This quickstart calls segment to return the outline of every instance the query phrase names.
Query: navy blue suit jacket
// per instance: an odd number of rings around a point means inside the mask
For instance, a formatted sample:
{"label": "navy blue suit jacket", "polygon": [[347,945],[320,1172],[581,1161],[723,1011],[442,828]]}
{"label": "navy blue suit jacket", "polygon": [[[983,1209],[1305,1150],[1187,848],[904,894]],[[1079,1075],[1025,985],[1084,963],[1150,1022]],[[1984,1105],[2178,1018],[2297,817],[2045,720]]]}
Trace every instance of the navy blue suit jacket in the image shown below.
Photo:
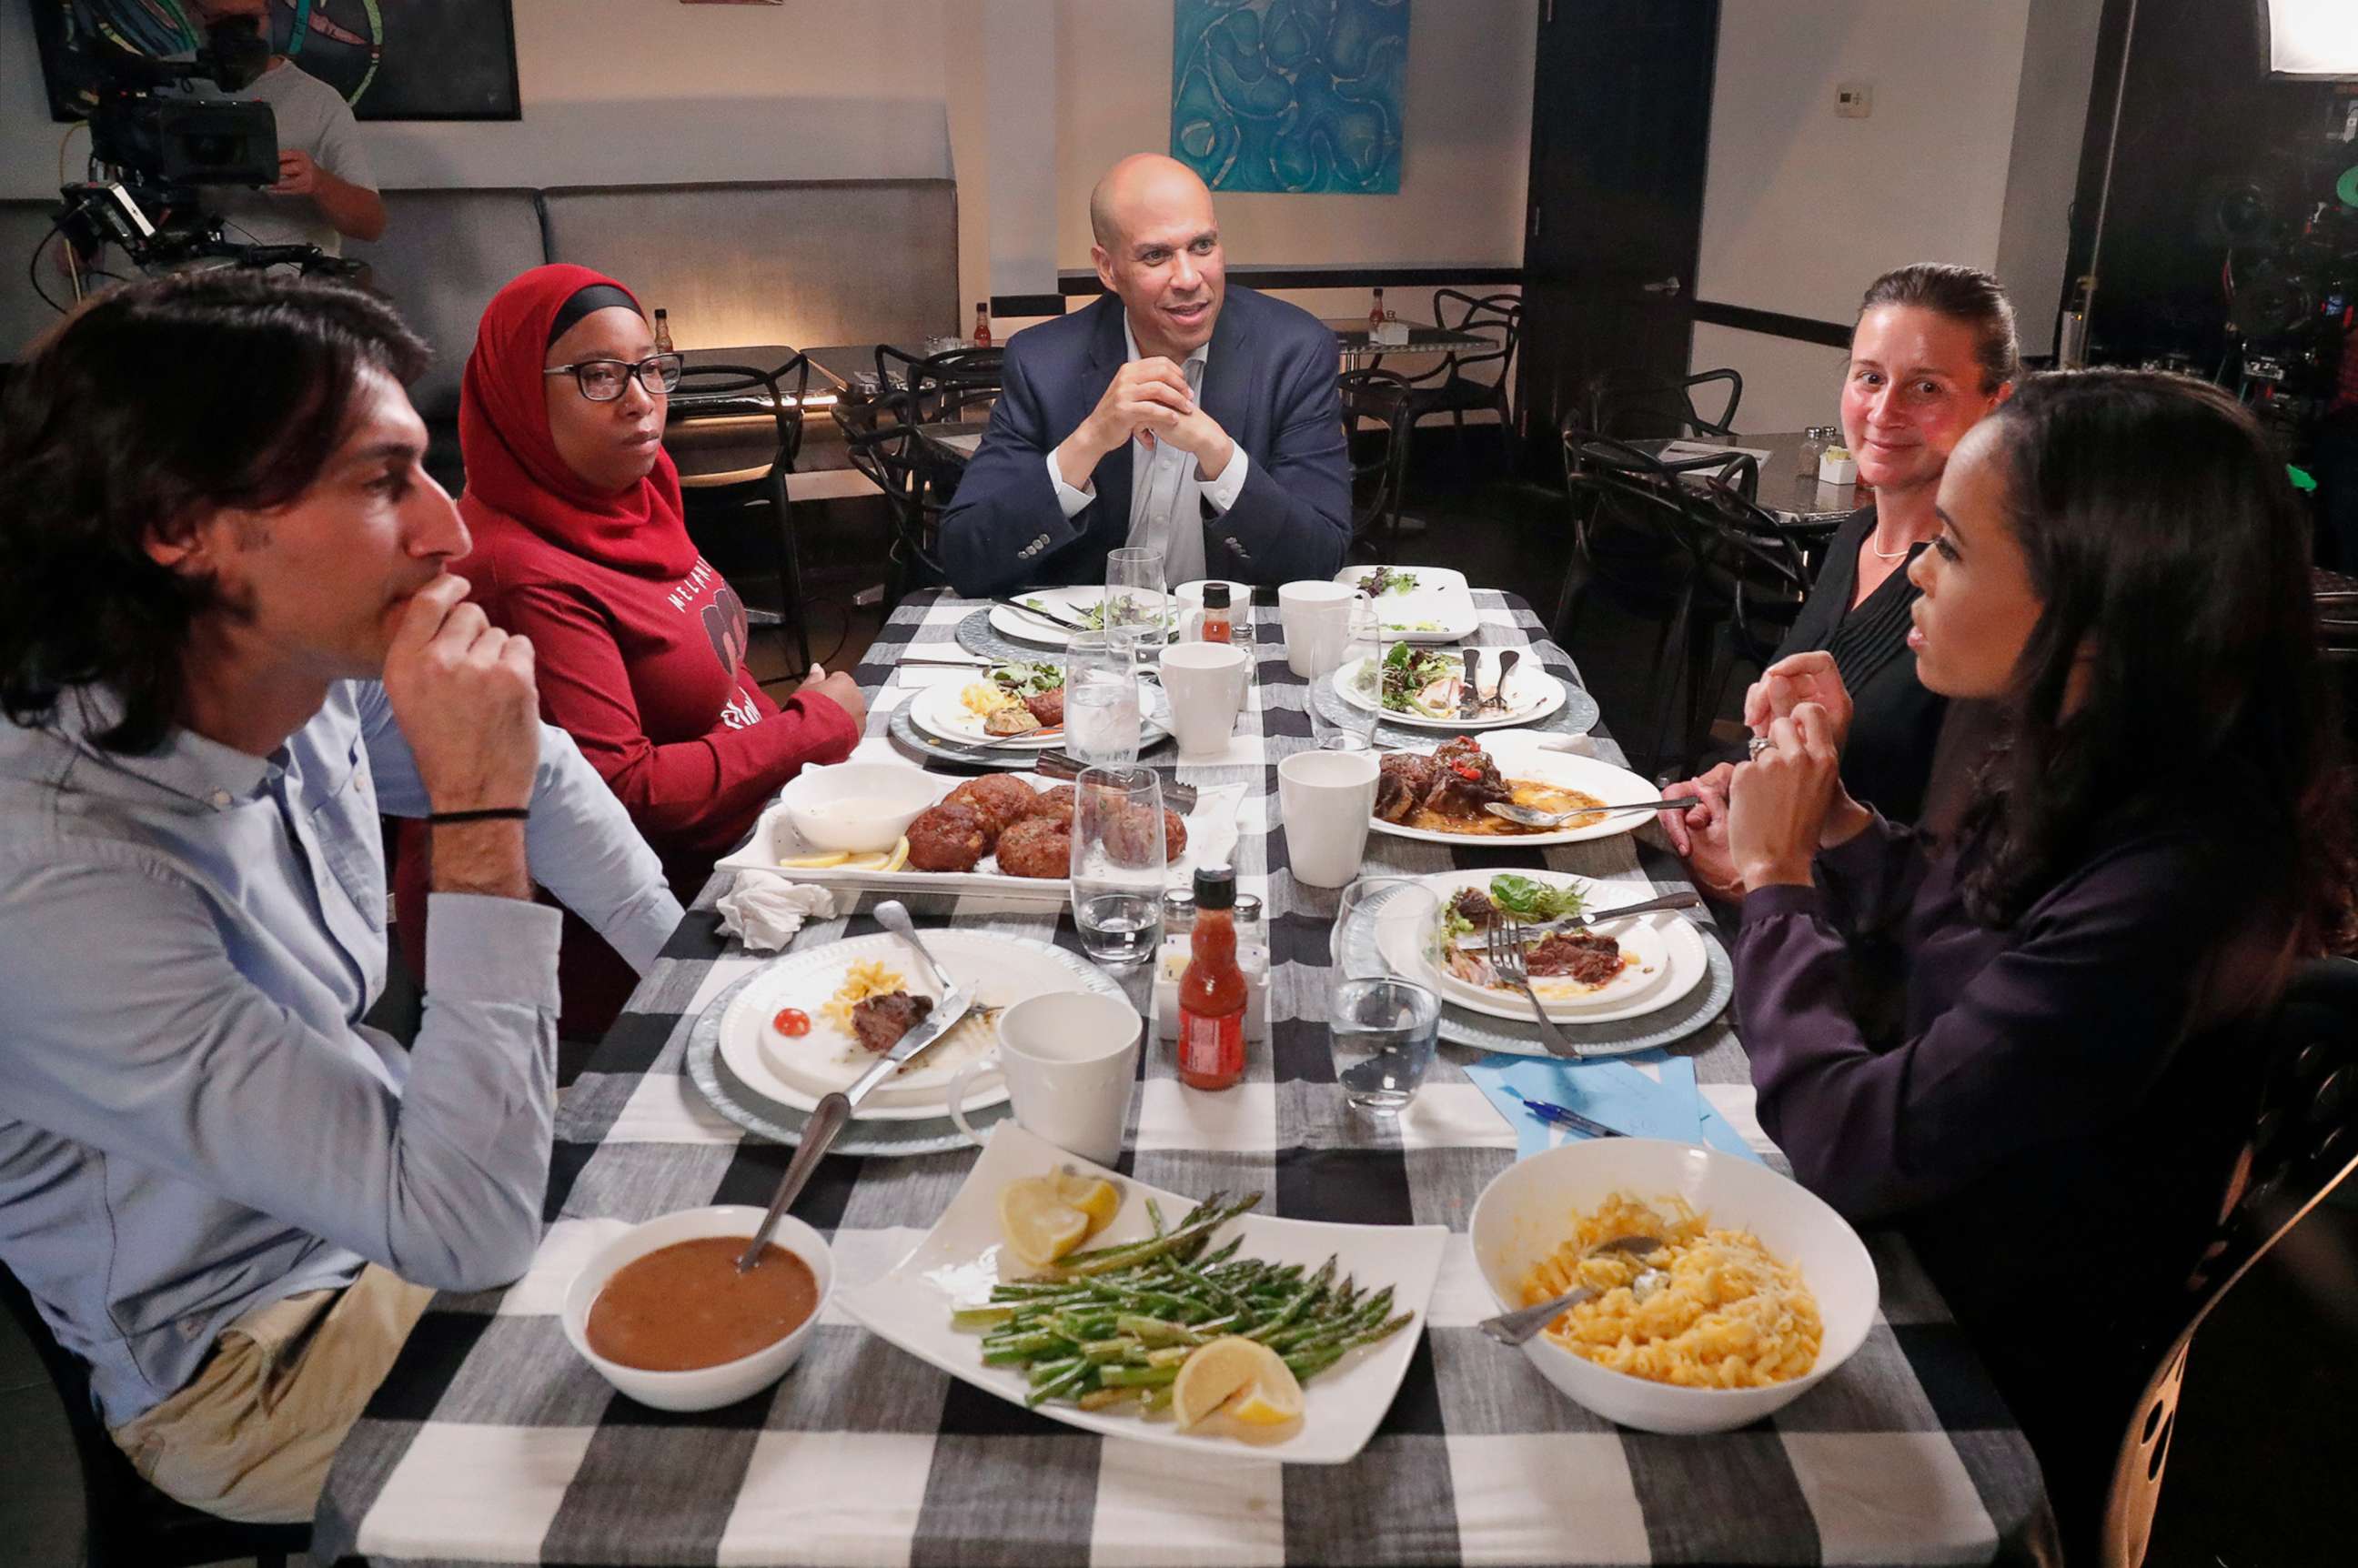
{"label": "navy blue suit jacket", "polygon": [[[978,598],[1033,586],[1103,582],[1106,556],[1127,539],[1132,499],[1132,450],[1127,441],[1102,459],[1093,472],[1095,500],[1073,518],[1063,515],[1045,459],[1092,412],[1126,358],[1122,304],[1109,294],[1079,312],[1023,330],[1007,342],[1002,394],[940,525],[939,554],[956,589]],[[1331,330],[1302,309],[1243,287],[1228,287],[1209,346],[1200,405],[1249,458],[1246,483],[1226,514],[1205,514],[1206,570],[1211,576],[1263,584],[1331,576],[1341,568],[1350,532],[1350,482],[1337,386],[1338,346]]]}

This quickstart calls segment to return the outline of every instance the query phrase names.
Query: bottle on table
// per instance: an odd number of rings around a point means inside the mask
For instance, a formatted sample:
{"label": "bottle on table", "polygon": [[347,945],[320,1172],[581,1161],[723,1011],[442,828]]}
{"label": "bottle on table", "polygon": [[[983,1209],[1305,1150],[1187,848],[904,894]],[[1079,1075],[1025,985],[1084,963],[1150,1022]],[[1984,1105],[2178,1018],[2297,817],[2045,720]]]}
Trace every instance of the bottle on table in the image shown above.
{"label": "bottle on table", "polygon": [[987,301],[979,301],[975,308],[975,323],[973,332],[973,344],[979,348],[987,348],[993,345],[989,319]]}
{"label": "bottle on table", "polygon": [[1371,333],[1381,327],[1386,319],[1382,287],[1378,287],[1373,289],[1372,304],[1368,319]]}
{"label": "bottle on table", "polygon": [[1228,866],[1199,868],[1194,878],[1195,913],[1189,935],[1191,957],[1177,987],[1177,1075],[1186,1087],[1216,1091],[1233,1087],[1243,1076],[1245,1063],[1245,1019],[1249,997],[1246,978],[1238,960],[1235,873]]}
{"label": "bottle on table", "polygon": [[669,326],[666,309],[659,308],[654,311],[653,336],[656,353],[666,354],[676,352]]}
{"label": "bottle on table", "polygon": [[1226,582],[1215,581],[1206,584],[1204,589],[1202,616],[1200,625],[1200,640],[1206,643],[1232,643],[1234,637],[1230,589]]}
{"label": "bottle on table", "polygon": [[1801,478],[1814,480],[1817,476],[1820,457],[1829,446],[1840,444],[1841,433],[1837,427],[1807,427],[1798,454],[1797,474]]}

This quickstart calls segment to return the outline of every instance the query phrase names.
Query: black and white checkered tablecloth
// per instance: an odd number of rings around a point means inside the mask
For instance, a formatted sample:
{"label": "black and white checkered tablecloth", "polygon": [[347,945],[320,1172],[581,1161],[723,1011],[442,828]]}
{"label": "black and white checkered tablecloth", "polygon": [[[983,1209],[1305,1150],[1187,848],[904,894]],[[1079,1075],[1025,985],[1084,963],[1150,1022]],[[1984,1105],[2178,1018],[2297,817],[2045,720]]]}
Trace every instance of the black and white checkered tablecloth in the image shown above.
{"label": "black and white checkered tablecloth", "polygon": [[[1237,862],[1244,888],[1264,892],[1271,918],[1273,1043],[1234,1091],[1206,1096],[1181,1089],[1167,1049],[1149,1049],[1126,1163],[1137,1177],[1179,1191],[1262,1189],[1278,1216],[1375,1224],[1444,1224],[1456,1231],[1406,1381],[1369,1449],[1347,1466],[1287,1466],[1242,1453],[1193,1457],[1066,1429],[976,1390],[832,1314],[784,1382],[737,1406],[701,1415],[665,1415],[620,1397],[567,1346],[556,1314],[571,1274],[623,1225],[707,1203],[766,1204],[790,1152],[752,1141],[712,1109],[681,1071],[690,1022],[708,1000],[759,962],[718,935],[709,887],[559,1110],[545,1243],[526,1277],[503,1292],[438,1299],[337,1459],[319,1511],[314,1558],[400,1563],[1228,1564],[1232,1563],[1897,1563],[2041,1561],[2048,1534],[2042,1484],[2028,1446],[1920,1269],[1895,1238],[1870,1238],[1883,1281],[1882,1318],[1849,1364],[1772,1420],[1724,1436],[1664,1437],[1617,1429],[1573,1404],[1473,1326],[1492,1309],[1463,1234],[1476,1195],[1514,1158],[1515,1137],[1462,1071],[1472,1054],[1449,1046],[1397,1133],[1375,1137],[1343,1111],[1320,1019],[1325,946],[1336,893],[1293,886],[1274,818],[1276,760],[1310,743],[1305,685],[1288,674],[1267,609],[1251,730],[1225,763],[1181,768],[1187,783],[1245,783]],[[826,1161],[795,1212],[830,1235],[843,1281],[881,1275],[935,1222],[973,1162],[963,1153]],[[1377,835],[1370,860],[1409,871],[1544,863],[1643,889],[1680,886],[1679,867],[1649,831],[1563,848],[1463,850]],[[910,689],[892,680],[894,661],[913,651],[946,652],[970,604],[921,595],[898,609],[857,674],[871,695],[871,747]],[[920,917],[1042,937],[1078,950],[1071,922],[1049,909],[968,898],[912,903]],[[1689,1041],[1706,1096],[1757,1142],[1745,1060],[1725,1020]],[[1478,592],[1484,644],[1529,646],[1542,629],[1520,600]],[[876,929],[864,897],[851,916],[807,925],[797,948]],[[1549,668],[1574,675],[1561,649],[1541,644]]]}

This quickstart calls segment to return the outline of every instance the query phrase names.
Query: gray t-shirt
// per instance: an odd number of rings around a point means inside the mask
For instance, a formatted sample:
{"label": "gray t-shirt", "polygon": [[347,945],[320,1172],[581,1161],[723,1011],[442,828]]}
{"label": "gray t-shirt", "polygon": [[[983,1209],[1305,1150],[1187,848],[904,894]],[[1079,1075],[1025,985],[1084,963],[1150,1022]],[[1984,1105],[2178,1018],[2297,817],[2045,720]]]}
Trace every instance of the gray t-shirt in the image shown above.
{"label": "gray t-shirt", "polygon": [[[349,183],[374,190],[379,185],[349,104],[334,89],[289,61],[281,61],[239,92],[207,95],[268,103],[274,111],[279,148],[306,152],[320,168]],[[207,210],[224,219],[226,238],[234,242],[272,244],[310,243],[330,255],[341,255],[341,237],[311,199],[234,187],[208,187],[204,199]]]}

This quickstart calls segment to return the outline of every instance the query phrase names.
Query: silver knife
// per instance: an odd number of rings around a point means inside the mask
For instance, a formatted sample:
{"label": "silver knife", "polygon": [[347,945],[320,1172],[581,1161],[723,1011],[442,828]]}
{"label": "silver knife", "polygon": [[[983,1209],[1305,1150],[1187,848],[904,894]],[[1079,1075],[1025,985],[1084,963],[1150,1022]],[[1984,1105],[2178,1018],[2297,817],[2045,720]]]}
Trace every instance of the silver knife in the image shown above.
{"label": "silver knife", "polygon": [[847,1088],[823,1096],[808,1117],[801,1141],[780,1182],[766,1215],[736,1266],[741,1272],[756,1265],[778,1223],[865,1096],[886,1078],[949,1033],[973,1008],[972,994],[957,984],[918,940],[904,905],[888,899],[873,911],[878,922],[911,946],[925,962],[942,993],[940,1002]]}
{"label": "silver knife", "polygon": [[1470,719],[1478,716],[1481,705],[1480,691],[1480,648],[1469,645],[1462,651],[1463,675],[1459,717]]}

